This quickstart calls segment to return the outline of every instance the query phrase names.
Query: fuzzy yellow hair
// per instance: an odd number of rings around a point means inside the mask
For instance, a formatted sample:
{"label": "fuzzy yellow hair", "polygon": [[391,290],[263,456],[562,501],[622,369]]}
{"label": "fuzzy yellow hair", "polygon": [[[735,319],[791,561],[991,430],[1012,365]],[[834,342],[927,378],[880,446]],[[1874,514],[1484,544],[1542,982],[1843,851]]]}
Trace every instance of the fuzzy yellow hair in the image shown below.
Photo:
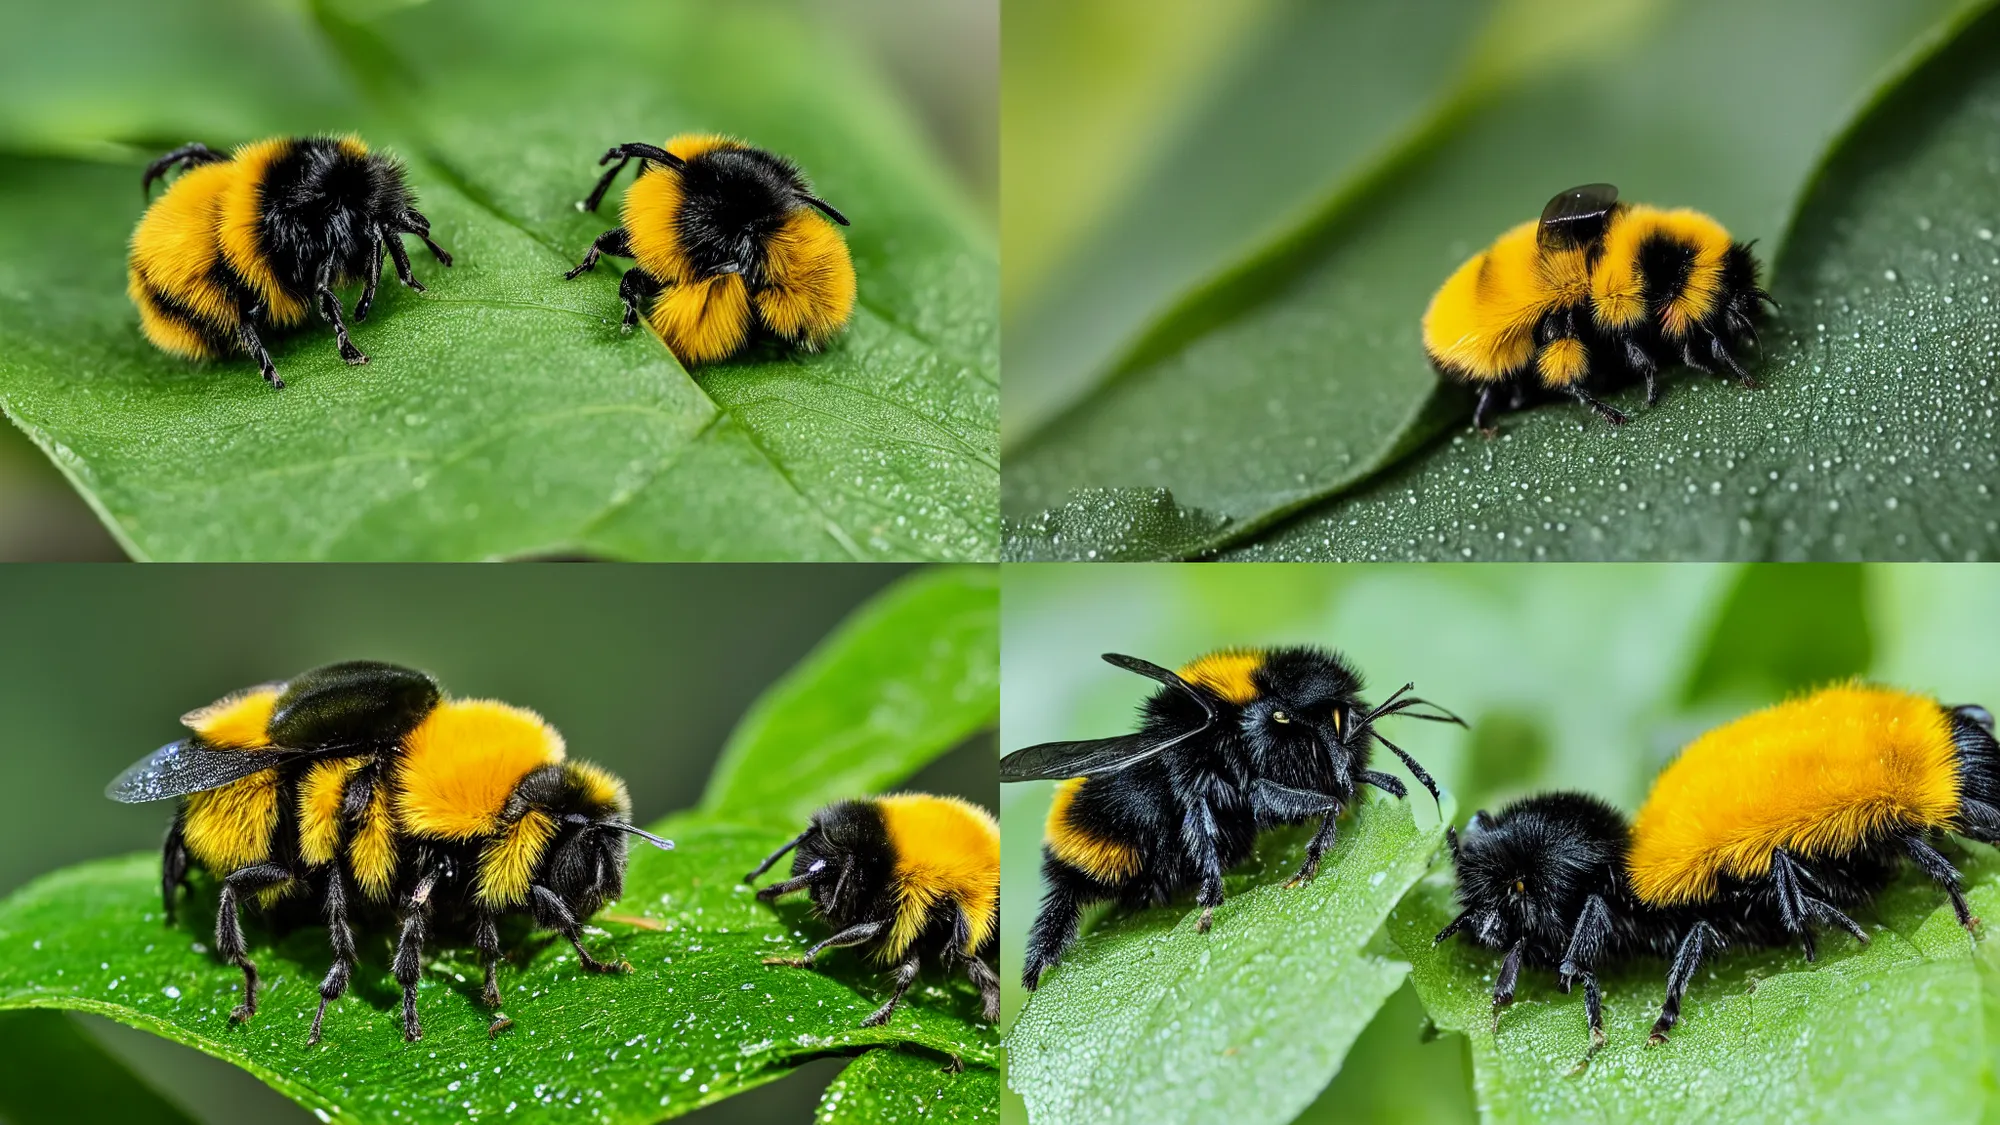
{"label": "fuzzy yellow hair", "polygon": [[1889,830],[1946,828],[1955,821],[1959,800],[1956,753],[1947,714],[1934,700],[1886,688],[1845,683],[1743,717],[1699,737],[1661,774],[1635,820],[1629,868],[1633,889],[1644,902],[1659,906],[1698,902],[1714,894],[1720,876],[1757,880],[1769,873],[1773,851],[1781,847],[1805,860],[1847,852]]}
{"label": "fuzzy yellow hair", "polygon": [[213,747],[236,749],[261,749],[269,746],[267,728],[277,700],[283,688],[282,684],[265,684],[239,691],[208,705],[183,714],[180,721]]}
{"label": "fuzzy yellow hair", "polygon": [[490,700],[451,700],[438,705],[406,739],[397,772],[396,816],[403,829],[412,835],[446,839],[467,839],[492,833],[500,827],[502,807],[524,776],[537,769],[563,761],[566,752],[560,734],[533,711]]}
{"label": "fuzzy yellow hair", "polygon": [[1623,330],[1636,326],[1647,314],[1639,256],[1641,248],[1649,239],[1663,237],[1694,251],[1679,294],[1660,312],[1661,330],[1668,339],[1679,339],[1711,313],[1722,290],[1726,256],[1733,243],[1728,231],[1710,216],[1690,209],[1665,210],[1636,204],[1613,214],[1606,232],[1603,252],[1592,274],[1590,287],[1595,321],[1606,329]]}
{"label": "fuzzy yellow hair", "polygon": [[333,861],[337,856],[343,829],[341,813],[348,781],[368,760],[362,758],[318,760],[308,767],[297,783],[297,805],[300,859],[309,866],[317,867]]}
{"label": "fuzzy yellow hair", "polygon": [[277,771],[264,770],[217,788],[187,795],[183,809],[183,837],[190,854],[206,868],[223,875],[269,858],[272,837],[280,814]]}
{"label": "fuzzy yellow hair", "polygon": [[1141,866],[1141,856],[1137,849],[1125,843],[1098,837],[1069,819],[1072,802],[1087,779],[1078,778],[1062,782],[1057,786],[1045,824],[1045,845],[1056,859],[1102,882],[1115,884],[1137,873]]}
{"label": "fuzzy yellow hair", "polygon": [[1422,320],[1425,351],[1441,366],[1472,382],[1489,382],[1510,377],[1526,365],[1536,349],[1533,336],[1536,323],[1549,309],[1580,303],[1590,293],[1587,251],[1582,247],[1544,251],[1537,244],[1538,222],[1530,221],[1508,230],[1491,247],[1464,262],[1436,292]]}
{"label": "fuzzy yellow hair", "polygon": [[1257,693],[1251,676],[1264,664],[1265,654],[1259,650],[1241,649],[1225,649],[1205,654],[1182,666],[1177,673],[1183,680],[1211,691],[1222,698],[1240,706],[1251,702]]}
{"label": "fuzzy yellow hair", "polygon": [[166,352],[192,359],[217,358],[217,352],[193,323],[164,305],[170,300],[205,324],[230,329],[238,323],[239,313],[225,286],[217,280],[218,235],[217,220],[225,196],[234,188],[241,172],[229,163],[218,163],[192,169],[174,180],[163,195],[149,207],[133,233],[128,261],[128,292],[139,309],[142,330],[149,340]]}
{"label": "fuzzy yellow hair", "polygon": [[895,858],[893,874],[898,906],[890,933],[875,952],[884,963],[899,960],[924,929],[933,905],[941,901],[957,902],[968,923],[968,936],[962,951],[968,957],[984,945],[997,927],[999,903],[999,828],[992,816],[979,806],[957,798],[912,793],[887,795],[877,801]]}

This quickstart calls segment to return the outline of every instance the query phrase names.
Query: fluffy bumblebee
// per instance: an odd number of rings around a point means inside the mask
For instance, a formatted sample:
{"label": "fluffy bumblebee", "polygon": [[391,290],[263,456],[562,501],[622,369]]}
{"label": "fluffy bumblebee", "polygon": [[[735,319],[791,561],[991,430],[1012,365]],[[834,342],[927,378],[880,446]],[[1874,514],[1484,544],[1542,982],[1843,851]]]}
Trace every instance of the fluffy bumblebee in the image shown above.
{"label": "fluffy bumblebee", "polygon": [[1457,724],[1458,718],[1400,689],[1377,707],[1363,703],[1360,674],[1335,652],[1304,648],[1221,649],[1172,671],[1130,656],[1105,654],[1103,660],[1162,684],[1141,708],[1138,732],[1110,738],[1036,745],[1006,756],[999,765],[1002,782],[1063,778],[1047,816],[1042,869],[1048,888],[1029,937],[1023,981],[1032,990],[1076,937],[1083,907],[1112,899],[1128,906],[1162,904],[1187,887],[1198,887],[1199,931],[1206,932],[1223,897],[1223,871],[1247,858],[1260,828],[1320,819],[1301,868],[1288,886],[1311,880],[1335,836],[1337,819],[1366,784],[1403,798],[1406,789],[1397,777],[1369,769],[1373,741],[1395,753],[1435,798],[1437,787],[1422,766],[1380,734],[1375,722],[1396,715]]}
{"label": "fluffy bumblebee", "polygon": [[448,268],[452,256],[434,243],[398,162],[370,151],[357,137],[271,138],[239,147],[227,157],[195,142],[167,153],[146,167],[142,184],[148,195],[155,180],[182,169],[159,199],[151,203],[131,238],[127,285],[148,341],[172,355],[209,360],[241,351],[255,359],[272,388],[284,387],[259,331],[292,328],[313,311],[333,325],[340,356],[351,365],[369,361],[351,341],[335,288],[359,279],[365,285],[353,312],[356,322],[367,320],[386,250],[402,283],[421,292],[400,236],[413,233]]}
{"label": "fluffy bumblebee", "polygon": [[519,911],[567,939],[590,972],[622,971],[630,966],[600,962],[580,944],[580,921],[621,893],[628,833],[669,849],[672,844],[632,826],[623,782],[597,767],[566,759],[562,737],[534,712],[493,701],[448,699],[427,673],[380,662],[348,662],[317,668],[285,682],[254,686],[182,716],[192,734],[138,762],[107,786],[107,796],[126,803],[182,798],[164,845],[162,892],[170,923],[191,862],[212,872],[221,883],[214,949],[244,973],[244,996],[231,1020],[247,1020],[256,1012],[258,973],[245,951],[238,906],[246,898],[267,909],[296,894],[316,899],[328,927],[334,961],[323,981],[307,1044],[318,1042],[327,1005],[344,993],[356,961],[350,918],[359,906],[381,907],[400,927],[392,971],[403,989],[403,1031],[409,1041],[421,1036],[415,996],[431,920],[468,925],[484,965],[483,1000],[498,1007],[499,917]]}
{"label": "fluffy bumblebee", "polygon": [[1640,954],[1671,958],[1666,994],[1650,1040],[1661,1043],[1678,1020],[1685,992],[1702,961],[1727,945],[1802,946],[1808,961],[1816,958],[1815,929],[1835,925],[1866,945],[1867,933],[1845,912],[1871,901],[1908,858],[1943,890],[1968,933],[1977,927],[1961,891],[1960,874],[1938,847],[1950,831],[1987,843],[2000,842],[2000,751],[1989,712],[1977,706],[1945,707],[1928,698],[1880,687],[1844,684],[1743,717],[1698,738],[1661,774],[1633,823],[1598,799],[1575,793],[1539,794],[1491,816],[1478,812],[1452,844],[1462,911],[1437,937],[1439,943],[1457,932],[1505,954],[1494,988],[1495,1017],[1512,1000],[1522,963],[1557,970],[1562,991],[1582,980],[1593,1051],[1604,1042],[1597,969]]}
{"label": "fluffy bumblebee", "polygon": [[833,224],[850,225],[842,214],[813,195],[800,169],[784,158],[719,135],[684,134],[661,147],[640,143],[621,144],[604,153],[600,165],[616,160],[578,209],[595,211],[616,175],[635,157],[641,161],[639,174],[623,198],[621,225],[598,236],[579,265],[564,275],[571,280],[594,268],[601,254],[635,258],[638,266],[625,272],[620,285],[626,331],[635,325],[645,303],[648,322],[682,363],[691,366],[724,360],[745,347],[758,327],[798,348],[817,352],[845,326],[855,302],[856,280],[846,244]]}
{"label": "fluffy bumblebee", "polygon": [[796,958],[766,958],[764,963],[809,968],[827,948],[861,946],[880,964],[895,966],[894,992],[862,1025],[885,1025],[927,958],[960,965],[981,993],[985,1020],[998,1021],[999,979],[984,959],[996,945],[999,904],[999,829],[990,813],[958,798],[909,793],[833,803],[814,814],[806,830],[762,861],[743,881],[752,884],[784,856],[795,851],[791,878],[759,890],[756,897],[765,902],[802,889],[808,891],[817,913],[837,931]]}
{"label": "fluffy bumblebee", "polygon": [[1758,265],[1748,244],[1737,243],[1717,221],[1697,211],[1622,204],[1612,184],[1590,184],[1564,191],[1547,204],[1539,221],[1517,225],[1454,272],[1433,297],[1423,319],[1424,349],[1440,374],[1479,389],[1473,425],[1485,431],[1491,412],[1504,396],[1512,409],[1523,405],[1532,386],[1572,397],[1615,426],[1627,416],[1592,396],[1589,386],[1607,376],[1635,376],[1644,381],[1647,405],[1657,402],[1659,366],[1680,363],[1712,374],[1726,369],[1748,386],[1755,385],[1739,358],[1756,339],[1755,323],[1769,297],[1758,285]]}

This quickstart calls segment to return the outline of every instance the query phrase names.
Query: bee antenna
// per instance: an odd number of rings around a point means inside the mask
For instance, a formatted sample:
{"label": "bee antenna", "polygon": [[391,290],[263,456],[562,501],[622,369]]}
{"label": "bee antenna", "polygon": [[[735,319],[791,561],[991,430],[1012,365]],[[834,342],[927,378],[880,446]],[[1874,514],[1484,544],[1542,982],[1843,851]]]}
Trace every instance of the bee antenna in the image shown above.
{"label": "bee antenna", "polygon": [[1373,737],[1394,753],[1433,797],[1434,803],[1441,816],[1441,798],[1439,788],[1427,771],[1408,754],[1377,732],[1371,731]]}
{"label": "bee antenna", "polygon": [[1433,947],[1439,945],[1464,927],[1472,912],[1472,908],[1468,907],[1448,923],[1433,939]]}
{"label": "bee antenna", "polygon": [[662,850],[673,850],[675,846],[673,841],[664,838],[625,822],[617,821],[607,821],[602,823],[603,827],[637,836],[651,843]]}
{"label": "bee antenna", "polygon": [[1364,722],[1371,721],[1380,716],[1394,713],[1399,700],[1408,692],[1414,689],[1414,682],[1409,682],[1398,689],[1365,716]]}
{"label": "bee antenna", "polygon": [[849,220],[840,212],[825,202],[812,195],[801,193],[800,199],[823,213],[834,222],[841,226],[851,226]]}
{"label": "bee antenna", "polygon": [[[1377,710],[1381,717],[1406,717],[1426,721],[1450,723],[1469,728],[1469,724],[1454,713],[1428,700],[1416,697],[1400,699],[1392,707],[1386,704]],[[1433,709],[1436,713],[1425,713],[1414,709],[1420,707]],[[1377,716],[1371,713],[1371,719]]]}

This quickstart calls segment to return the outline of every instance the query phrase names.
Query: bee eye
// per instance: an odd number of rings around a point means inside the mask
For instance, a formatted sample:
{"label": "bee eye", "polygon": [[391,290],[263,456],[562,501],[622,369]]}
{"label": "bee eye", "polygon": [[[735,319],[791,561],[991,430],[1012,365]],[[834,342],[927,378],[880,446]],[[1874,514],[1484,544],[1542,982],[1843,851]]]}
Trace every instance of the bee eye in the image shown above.
{"label": "bee eye", "polygon": [[1331,714],[1331,721],[1337,736],[1344,736],[1344,710],[1337,708]]}
{"label": "bee eye", "polygon": [[1525,893],[1525,882],[1522,880],[1516,880],[1512,888],[1516,894]]}
{"label": "bee eye", "polygon": [[1280,723],[1291,723],[1291,718],[1285,711],[1274,711],[1271,716],[1274,721]]}

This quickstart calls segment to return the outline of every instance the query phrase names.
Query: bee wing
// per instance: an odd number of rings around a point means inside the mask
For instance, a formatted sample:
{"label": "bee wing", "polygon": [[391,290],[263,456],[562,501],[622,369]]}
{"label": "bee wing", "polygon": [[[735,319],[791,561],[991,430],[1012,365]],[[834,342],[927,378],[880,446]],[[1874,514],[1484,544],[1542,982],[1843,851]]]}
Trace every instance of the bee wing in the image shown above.
{"label": "bee wing", "polygon": [[1618,188],[1608,183],[1594,183],[1572,188],[1553,197],[1544,208],[1537,231],[1537,245],[1544,249],[1564,249],[1595,242],[1603,234],[1605,217],[1618,203]]}
{"label": "bee wing", "polygon": [[1134,734],[1095,740],[1046,743],[1022,749],[1004,757],[999,764],[1000,781],[1005,782],[1075,778],[1115,773],[1155,756],[1208,728],[1205,723],[1201,728],[1164,739],[1149,734]]}
{"label": "bee wing", "polygon": [[273,748],[250,751],[238,749],[222,750],[207,746],[194,738],[168,744],[124,771],[105,788],[106,797],[124,803],[143,803],[214,789],[259,772],[305,757],[323,756],[355,747],[335,747],[312,751]]}

